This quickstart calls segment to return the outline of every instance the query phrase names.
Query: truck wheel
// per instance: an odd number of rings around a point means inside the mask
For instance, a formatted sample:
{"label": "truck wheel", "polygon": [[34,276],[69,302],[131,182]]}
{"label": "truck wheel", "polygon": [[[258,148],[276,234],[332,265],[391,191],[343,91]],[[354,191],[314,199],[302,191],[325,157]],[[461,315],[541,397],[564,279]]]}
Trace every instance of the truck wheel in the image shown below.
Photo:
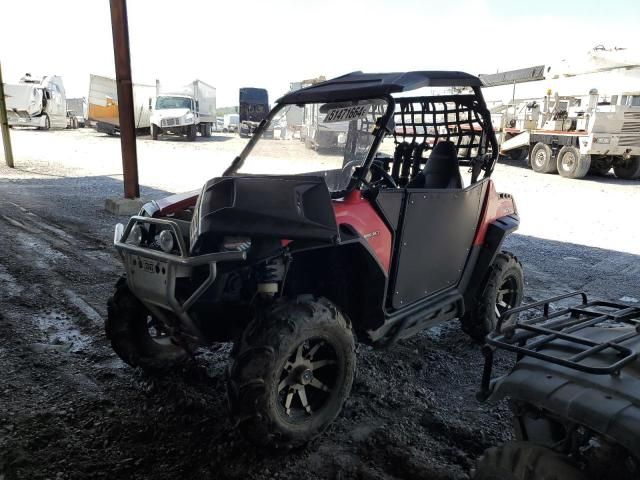
{"label": "truck wheel", "polygon": [[44,125],[43,127],[39,127],[40,130],[44,130],[46,131],[50,129],[50,120],[48,115],[46,114],[44,114],[45,120]]}
{"label": "truck wheel", "polygon": [[579,178],[583,178],[588,173],[591,163],[591,159],[590,155],[581,155],[579,150],[575,147],[571,146],[563,146],[560,150],[557,156],[557,169],[560,175],[566,178],[570,178],[574,179]]}
{"label": "truck wheel", "polygon": [[613,167],[616,177],[623,179],[635,179],[640,178],[640,156],[632,156],[627,161],[623,160],[616,163]]}
{"label": "truck wheel", "polygon": [[597,156],[591,155],[591,163],[589,171],[590,174],[598,176],[604,176],[608,173],[612,166],[609,157],[605,156]]}
{"label": "truck wheel", "polygon": [[245,437],[258,446],[280,449],[289,449],[302,445],[322,433],[337,416],[349,394],[354,376],[356,358],[353,334],[350,325],[335,305],[326,299],[301,296],[294,300],[277,303],[259,314],[247,327],[236,350],[228,381],[228,393],[231,411]]}
{"label": "truck wheel", "polygon": [[158,140],[158,134],[159,136],[158,128],[156,125],[152,124],[151,125],[151,134],[152,140]]}
{"label": "truck wheel", "polygon": [[197,131],[197,126],[195,125],[190,125],[188,128],[188,130],[187,137],[189,141],[193,141],[196,139]]}
{"label": "truck wheel", "polygon": [[170,338],[156,326],[156,321],[148,310],[130,291],[125,278],[120,278],[116,285],[116,290],[114,294],[108,301],[108,314],[105,323],[105,332],[114,350],[123,361],[134,367],[139,367],[148,371],[160,371],[176,367],[183,364],[190,358],[186,350],[172,342]]}
{"label": "truck wheel", "polygon": [[204,124],[203,125],[202,132],[202,136],[205,137],[211,137],[212,129],[211,124],[207,123],[206,123]]}
{"label": "truck wheel", "polygon": [[538,142],[534,146],[531,152],[530,161],[532,169],[538,173],[555,173],[557,170],[556,162],[552,159],[553,155],[551,149],[548,145]]}
{"label": "truck wheel", "polygon": [[511,442],[499,447],[488,448],[479,461],[473,479],[477,480],[587,480],[586,476],[579,470],[573,466],[568,458],[544,447],[526,442]]}
{"label": "truck wheel", "polygon": [[528,159],[527,158],[529,153],[528,148],[524,147],[525,148],[521,148],[510,150],[508,154],[511,160],[518,162],[523,162]]}
{"label": "truck wheel", "polygon": [[498,253],[491,267],[487,282],[481,297],[474,306],[460,318],[463,331],[475,340],[482,341],[496,326],[500,315],[505,311],[520,306],[523,297],[524,283],[524,275],[522,265],[515,255],[504,251]]}

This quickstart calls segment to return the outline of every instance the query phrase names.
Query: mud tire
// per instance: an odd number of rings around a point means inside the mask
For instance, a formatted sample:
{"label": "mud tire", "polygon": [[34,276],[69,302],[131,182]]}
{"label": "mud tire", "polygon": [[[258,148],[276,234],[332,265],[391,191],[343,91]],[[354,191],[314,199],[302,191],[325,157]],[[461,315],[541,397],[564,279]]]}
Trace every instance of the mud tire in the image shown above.
{"label": "mud tire", "polygon": [[557,172],[557,166],[555,161],[553,158],[553,153],[551,149],[548,145],[539,142],[534,145],[531,151],[530,159],[530,163],[533,170],[538,173],[553,173]]}
{"label": "mud tire", "polygon": [[473,480],[587,480],[586,476],[573,465],[567,457],[559,454],[547,448],[527,442],[511,442],[499,447],[487,449],[479,461]]}
{"label": "mud tire", "polygon": [[[335,305],[326,299],[301,296],[295,299],[279,302],[259,313],[247,327],[234,351],[234,362],[229,371],[227,387],[231,412],[245,438],[257,446],[274,450],[288,450],[304,444],[321,434],[338,415],[350,392],[354,376],[356,363],[354,337],[349,323]],[[289,418],[280,404],[278,388],[281,373],[287,361],[302,343],[313,338],[320,338],[331,345],[336,355],[336,375],[332,390],[321,408],[302,420]]]}
{"label": "mud tire", "polygon": [[483,341],[487,334],[491,332],[497,324],[496,304],[501,287],[507,283],[512,284],[514,291],[513,296],[509,301],[509,308],[514,308],[520,305],[523,299],[524,281],[523,267],[517,257],[510,252],[502,251],[497,254],[490,271],[485,288],[474,309],[465,313],[461,319],[462,330],[474,340]]}
{"label": "mud tire", "polygon": [[631,158],[624,162],[619,161],[613,166],[614,172],[617,178],[631,180],[640,178],[640,156],[632,156]]}
{"label": "mud tire", "polygon": [[157,343],[150,335],[147,325],[147,317],[150,313],[142,303],[130,291],[125,278],[120,278],[116,285],[116,290],[114,294],[108,301],[108,314],[105,324],[105,332],[114,350],[123,361],[131,366],[154,372],[172,369],[184,364],[191,358],[185,349],[172,343],[162,344]]}

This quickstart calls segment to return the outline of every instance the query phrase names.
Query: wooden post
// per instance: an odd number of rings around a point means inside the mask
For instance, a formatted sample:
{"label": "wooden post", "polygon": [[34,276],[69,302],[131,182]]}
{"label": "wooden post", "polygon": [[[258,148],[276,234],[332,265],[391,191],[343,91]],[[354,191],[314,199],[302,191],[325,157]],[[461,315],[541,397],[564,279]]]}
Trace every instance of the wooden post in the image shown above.
{"label": "wooden post", "polygon": [[118,100],[121,148],[122,154],[125,198],[131,199],[139,197],[139,185],[135,129],[133,97],[128,28],[126,0],[110,0],[111,19]]}
{"label": "wooden post", "polygon": [[10,135],[10,131],[8,123],[5,100],[1,64],[0,65],[0,127],[1,127],[4,149],[5,160],[8,167],[14,168],[14,163]]}

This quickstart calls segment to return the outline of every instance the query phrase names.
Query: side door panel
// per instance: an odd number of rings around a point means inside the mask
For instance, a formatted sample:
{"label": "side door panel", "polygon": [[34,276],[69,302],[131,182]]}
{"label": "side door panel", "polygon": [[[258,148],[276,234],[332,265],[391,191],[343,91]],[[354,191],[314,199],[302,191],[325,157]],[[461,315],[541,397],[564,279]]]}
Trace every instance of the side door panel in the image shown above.
{"label": "side door panel", "polygon": [[402,219],[397,246],[398,255],[395,261],[395,276],[391,298],[392,307],[396,309],[401,308],[423,298],[456,286],[462,275],[478,225],[488,182],[483,180],[463,190],[453,189],[407,189]]}

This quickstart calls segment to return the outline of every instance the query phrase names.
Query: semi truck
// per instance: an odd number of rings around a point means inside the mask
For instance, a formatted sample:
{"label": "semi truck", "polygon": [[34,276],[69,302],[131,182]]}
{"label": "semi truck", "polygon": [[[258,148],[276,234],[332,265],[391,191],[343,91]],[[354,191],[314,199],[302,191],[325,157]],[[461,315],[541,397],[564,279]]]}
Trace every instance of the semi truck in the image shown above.
{"label": "semi truck", "polygon": [[248,137],[252,135],[261,121],[265,119],[269,111],[268,93],[266,89],[260,88],[246,87],[239,90],[239,135],[242,137]]}
{"label": "semi truck", "polygon": [[[640,58],[635,62],[625,49],[606,49],[597,46],[581,63],[556,67],[542,65],[513,71],[481,76],[489,102],[494,101],[491,109],[494,128],[497,133],[501,153],[516,159],[526,159],[533,170],[539,173],[558,173],[565,178],[581,178],[590,173],[604,176],[611,168],[619,179],[640,179],[640,91],[635,90],[640,79]],[[501,92],[512,97],[506,100],[496,100],[492,91]],[[516,98],[516,84],[529,95]],[[584,89],[585,85],[600,84],[601,90],[591,87]],[[505,92],[505,87],[513,90]]]}
{"label": "semi truck", "polygon": [[[88,106],[88,119],[97,131],[111,135],[119,135],[120,131],[117,86],[115,79],[99,75],[91,74],[90,79]],[[138,84],[133,84],[134,122],[137,134],[143,134],[148,133],[150,125],[150,106],[155,98],[156,85]]]}
{"label": "semi truck", "polygon": [[28,73],[16,84],[4,84],[8,122],[10,126],[33,127],[41,130],[58,129],[64,129],[68,126],[66,97],[62,77],[53,75],[40,77],[35,77]]}
{"label": "semi truck", "polygon": [[161,134],[186,136],[191,141],[195,140],[198,132],[204,137],[209,137],[216,124],[216,89],[200,80],[195,80],[189,84],[179,88],[168,90],[161,94],[159,81],[156,85],[157,94],[155,102],[152,106],[151,121],[151,134],[153,139],[157,140]]}

